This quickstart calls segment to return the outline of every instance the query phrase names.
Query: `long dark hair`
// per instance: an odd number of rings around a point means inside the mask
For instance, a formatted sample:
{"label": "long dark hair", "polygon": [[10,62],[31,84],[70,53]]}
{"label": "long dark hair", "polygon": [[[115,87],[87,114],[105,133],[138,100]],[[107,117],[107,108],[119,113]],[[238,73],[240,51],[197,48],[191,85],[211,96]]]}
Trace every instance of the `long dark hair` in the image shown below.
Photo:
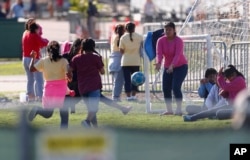
{"label": "long dark hair", "polygon": [[33,18],[29,18],[25,23],[25,30],[29,30],[31,24],[34,23],[35,19]]}
{"label": "long dark hair", "polygon": [[62,56],[60,53],[60,44],[56,41],[53,41],[49,42],[49,43],[47,47],[47,51],[50,55],[50,59],[51,61],[55,61],[55,62],[63,57]]}
{"label": "long dark hair", "polygon": [[97,54],[99,54],[95,49],[95,41],[93,39],[89,38],[85,39],[84,39],[81,44],[82,53],[84,52],[82,51],[89,52],[93,52]]}
{"label": "long dark hair", "polygon": [[234,65],[231,64],[229,65],[225,68],[223,73],[226,78],[229,78],[233,76],[234,74],[235,72],[237,76],[241,76],[245,79],[244,75],[240,72],[238,71]]}
{"label": "long dark hair", "polygon": [[131,22],[128,22],[125,27],[126,31],[130,34],[130,40],[133,41],[132,34],[135,30],[135,24]]}
{"label": "long dark hair", "polygon": [[31,33],[36,33],[36,30],[39,28],[37,24],[36,23],[32,23],[29,27],[30,34]]}
{"label": "long dark hair", "polygon": [[73,43],[71,47],[68,55],[69,57],[68,56],[69,63],[75,55],[77,55],[81,48],[81,44],[82,40],[83,39],[77,38]]}
{"label": "long dark hair", "polygon": [[115,34],[119,35],[118,36],[117,46],[119,46],[121,36],[124,34],[125,30],[125,26],[121,24],[117,24],[119,25],[116,25],[115,30]]}

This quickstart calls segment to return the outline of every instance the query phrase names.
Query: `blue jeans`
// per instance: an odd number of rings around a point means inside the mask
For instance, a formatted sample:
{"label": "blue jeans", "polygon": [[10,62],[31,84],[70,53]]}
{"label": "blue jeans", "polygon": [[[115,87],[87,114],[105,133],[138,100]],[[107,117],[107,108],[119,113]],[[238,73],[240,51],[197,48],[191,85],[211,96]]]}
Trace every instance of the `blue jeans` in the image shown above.
{"label": "blue jeans", "polygon": [[26,73],[27,79],[27,94],[30,95],[34,95],[38,97],[42,97],[43,93],[43,88],[44,82],[42,73],[37,71],[35,72],[31,72],[29,71],[29,67],[31,60],[31,58],[27,57],[23,57],[23,65]]}
{"label": "blue jeans", "polygon": [[115,72],[111,72],[112,76],[113,86],[112,94],[112,98],[120,98],[121,93],[123,88],[124,82],[123,70],[121,68],[119,71]]}
{"label": "blue jeans", "polygon": [[138,87],[132,84],[131,81],[131,75],[135,72],[139,71],[139,66],[122,66],[122,68],[124,76],[124,83],[125,81],[124,86],[126,94],[127,93],[133,91],[138,91]]}
{"label": "blue jeans", "polygon": [[183,99],[182,91],[181,90],[182,84],[187,74],[188,68],[188,66],[186,65],[182,65],[182,66],[174,68],[172,73],[167,73],[167,68],[165,69],[164,70],[162,82],[163,84],[163,89],[164,97],[166,104],[172,103],[172,90],[177,102],[178,101],[182,101]]}
{"label": "blue jeans", "polygon": [[86,93],[82,95],[84,103],[86,104],[88,111],[89,112],[97,112],[99,107],[100,96],[101,94],[100,90],[96,90],[94,91],[93,91]]}

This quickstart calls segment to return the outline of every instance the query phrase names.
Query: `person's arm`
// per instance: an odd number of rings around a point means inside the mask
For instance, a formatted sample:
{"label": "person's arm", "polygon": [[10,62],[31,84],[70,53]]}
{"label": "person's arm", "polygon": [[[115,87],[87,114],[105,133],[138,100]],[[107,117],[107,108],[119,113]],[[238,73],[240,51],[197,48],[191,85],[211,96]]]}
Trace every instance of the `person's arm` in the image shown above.
{"label": "person's arm", "polygon": [[182,54],[184,54],[184,45],[183,40],[178,37],[178,38],[175,43],[176,43],[175,51],[174,56],[172,62],[170,66],[173,68],[176,66],[179,61],[180,57],[181,59]]}
{"label": "person's arm", "polygon": [[38,54],[34,51],[32,51],[30,55],[31,55],[32,59],[30,63],[29,68],[30,72],[34,72],[38,70],[34,67],[35,59],[37,55]]}
{"label": "person's arm", "polygon": [[100,74],[104,75],[105,74],[105,70],[104,67],[99,70]]}
{"label": "person's arm", "polygon": [[206,78],[202,78],[200,81],[200,85],[198,89],[198,93],[201,98],[206,98],[207,97],[207,93],[209,93],[210,89],[213,87],[211,86],[210,85],[211,88],[207,89],[208,85],[209,84],[210,84]]}
{"label": "person's arm", "polygon": [[204,84],[201,84],[198,89],[198,94],[201,98],[205,98],[206,93],[206,89]]}
{"label": "person's arm", "polygon": [[125,50],[123,48],[119,48],[120,53],[123,54],[124,54]]}
{"label": "person's arm", "polygon": [[207,92],[211,92],[210,91],[214,84],[213,84],[209,82],[207,83],[205,83],[205,87],[207,91]]}
{"label": "person's arm", "polygon": [[73,77],[73,72],[72,74],[73,70],[70,66],[71,65],[67,64],[66,69],[66,78],[68,82],[71,82]]}
{"label": "person's arm", "polygon": [[163,59],[163,50],[162,41],[160,37],[157,41],[156,46],[156,61],[155,68],[158,72],[160,70],[162,61]]}

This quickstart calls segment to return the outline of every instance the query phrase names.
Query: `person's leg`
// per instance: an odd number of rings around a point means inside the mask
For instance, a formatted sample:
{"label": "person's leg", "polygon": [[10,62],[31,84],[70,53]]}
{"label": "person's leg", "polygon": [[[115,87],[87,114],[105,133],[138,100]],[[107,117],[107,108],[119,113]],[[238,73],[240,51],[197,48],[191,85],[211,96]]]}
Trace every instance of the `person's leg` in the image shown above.
{"label": "person's leg", "polygon": [[174,68],[173,73],[173,77],[172,86],[173,94],[174,94],[177,106],[177,108],[175,112],[176,115],[182,115],[182,109],[183,95],[181,90],[182,84],[187,74],[188,68],[188,66],[186,65],[184,65],[180,67]]}
{"label": "person's leg", "polygon": [[95,113],[95,115],[90,122],[91,122],[92,126],[96,128],[98,127],[97,119],[97,115]]}
{"label": "person's leg", "polygon": [[120,95],[121,95],[124,83],[123,69],[122,71],[122,69],[117,72],[114,72],[113,75],[113,81],[114,83],[113,88],[112,97],[115,101],[116,99],[118,100],[120,99]]}
{"label": "person's leg", "polygon": [[205,118],[209,118],[214,117],[216,116],[216,112],[221,109],[227,109],[230,107],[227,105],[220,107],[215,107],[208,110],[203,111],[199,113],[192,115],[187,115],[183,116],[184,121],[194,121]]}
{"label": "person's leg", "polygon": [[87,117],[82,123],[83,126],[87,127],[91,127],[91,124],[95,126],[96,128],[97,126],[96,114],[97,112],[99,107],[100,95],[100,90],[96,90],[91,92],[90,92],[84,95],[83,94],[83,99],[87,107],[88,111]]}
{"label": "person's leg", "polygon": [[123,68],[122,66],[124,78],[124,86],[125,92],[127,96],[127,100],[130,100],[131,96],[132,86],[131,82],[131,78],[130,67],[124,66]]}
{"label": "person's leg", "polygon": [[27,79],[27,84],[26,88],[27,92],[26,94],[28,95],[28,100],[30,101],[34,100],[35,96],[34,87],[34,75],[33,73],[29,71],[29,67],[31,60],[31,58],[23,57],[23,65],[26,73]]}
{"label": "person's leg", "polygon": [[64,108],[68,108],[66,109],[70,110],[71,113],[75,113],[75,108],[76,104],[80,102],[81,101],[81,97],[77,97],[79,96],[74,97],[66,96],[64,102]]}
{"label": "person's leg", "polygon": [[55,109],[40,109],[37,111],[37,115],[39,115],[45,118],[49,118],[52,117],[54,110]]}
{"label": "person's leg", "polygon": [[68,128],[69,113],[68,108],[69,107],[63,106],[64,107],[59,109],[60,113],[61,121],[61,125],[60,123],[61,128]]}
{"label": "person's leg", "polygon": [[44,83],[43,76],[41,72],[34,72],[35,84],[34,83],[35,89],[35,94],[38,99],[41,100],[43,93],[43,89]]}
{"label": "person's leg", "polygon": [[230,109],[219,109],[216,113],[216,117],[217,119],[222,120],[231,119],[233,114],[233,109],[232,108]]}
{"label": "person's leg", "polygon": [[162,115],[164,115],[173,114],[172,103],[172,75],[173,77],[172,73],[170,74],[166,72],[166,69],[164,69],[163,74],[162,81],[164,98],[167,110],[166,112],[162,113]]}
{"label": "person's leg", "polygon": [[189,105],[186,107],[186,111],[188,115],[191,115],[196,114],[202,111],[202,107],[197,105]]}
{"label": "person's leg", "polygon": [[119,110],[121,110],[124,115],[125,115],[133,108],[129,106],[127,107],[121,105],[116,102],[115,102],[112,100],[108,98],[102,94],[100,96],[100,101],[107,105],[108,106],[110,106]]}
{"label": "person's leg", "polygon": [[89,19],[89,30],[90,36],[94,39],[96,39],[95,30],[95,17],[94,16],[90,16]]}
{"label": "person's leg", "polygon": [[45,118],[49,118],[53,115],[54,109],[45,109],[41,107],[36,106],[32,108],[28,116],[29,121],[31,121],[38,115],[39,115]]}
{"label": "person's leg", "polygon": [[[135,98],[137,91],[138,93],[138,87],[132,84],[131,83],[132,87],[132,97],[135,101],[136,100],[136,96]],[[138,67],[140,66],[131,66],[131,75],[136,72],[138,72],[140,68]],[[131,80],[131,77],[130,78]]]}

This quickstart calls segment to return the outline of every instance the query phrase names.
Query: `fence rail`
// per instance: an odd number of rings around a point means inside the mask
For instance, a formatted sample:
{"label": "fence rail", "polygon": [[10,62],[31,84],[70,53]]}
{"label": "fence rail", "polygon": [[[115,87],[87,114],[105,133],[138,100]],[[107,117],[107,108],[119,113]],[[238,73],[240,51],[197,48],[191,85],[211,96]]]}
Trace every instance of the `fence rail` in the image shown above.
{"label": "fence rail", "polygon": [[[188,92],[197,93],[198,88],[200,79],[204,76],[205,71],[208,66],[207,47],[208,47],[206,41],[196,40],[184,40],[185,46],[184,50],[187,57],[189,61],[189,67],[188,74],[184,82],[183,87],[183,91]],[[218,70],[221,67],[226,65],[224,60],[226,60],[230,63],[235,65],[246,77],[247,84],[249,79],[248,75],[249,71],[249,58],[248,54],[250,49],[250,42],[235,43],[230,46],[230,50],[228,51],[227,47],[224,42],[220,41],[212,41],[213,45],[216,46],[216,51],[212,49],[212,66]],[[108,41],[96,41],[96,50],[102,55],[105,67],[106,74],[102,76],[103,87],[103,91],[108,92],[112,92],[112,76],[108,72],[108,63],[110,52],[110,45]],[[149,65],[149,84],[152,85],[157,75],[157,73],[154,68],[155,59]],[[161,78],[160,78],[154,91],[162,92],[161,85]],[[142,86],[139,90],[143,91],[146,89]],[[144,67],[142,62],[142,68]]]}

